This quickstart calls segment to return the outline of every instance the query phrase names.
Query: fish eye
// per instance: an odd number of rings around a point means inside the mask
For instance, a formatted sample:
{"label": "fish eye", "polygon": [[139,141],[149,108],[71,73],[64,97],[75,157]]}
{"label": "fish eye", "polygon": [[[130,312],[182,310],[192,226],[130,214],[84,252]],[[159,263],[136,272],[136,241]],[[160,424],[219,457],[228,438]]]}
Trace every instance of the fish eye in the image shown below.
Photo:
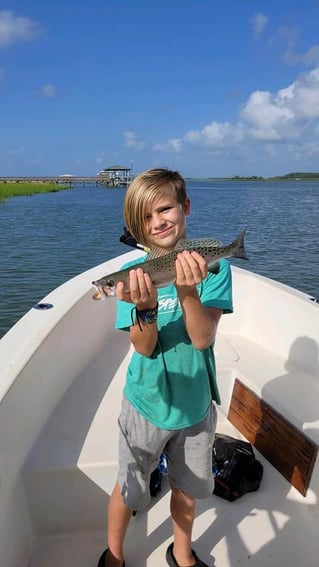
{"label": "fish eye", "polygon": [[106,283],[107,287],[113,287],[115,286],[115,282],[112,280],[108,280]]}

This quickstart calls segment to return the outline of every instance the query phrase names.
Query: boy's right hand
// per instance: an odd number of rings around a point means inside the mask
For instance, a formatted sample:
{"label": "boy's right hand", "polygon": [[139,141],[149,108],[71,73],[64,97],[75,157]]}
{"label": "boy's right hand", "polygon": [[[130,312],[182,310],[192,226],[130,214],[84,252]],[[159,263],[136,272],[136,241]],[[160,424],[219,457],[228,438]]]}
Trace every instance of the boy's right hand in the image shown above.
{"label": "boy's right hand", "polygon": [[199,254],[195,251],[190,252],[186,250],[178,254],[176,261],[176,274],[175,287],[182,289],[193,289],[207,276],[208,268],[206,260]]}
{"label": "boy's right hand", "polygon": [[140,268],[130,270],[130,291],[128,292],[124,291],[124,282],[119,282],[116,289],[116,294],[118,299],[131,303],[134,303],[138,310],[153,309],[157,303],[157,290],[153,284],[149,274],[146,273]]}

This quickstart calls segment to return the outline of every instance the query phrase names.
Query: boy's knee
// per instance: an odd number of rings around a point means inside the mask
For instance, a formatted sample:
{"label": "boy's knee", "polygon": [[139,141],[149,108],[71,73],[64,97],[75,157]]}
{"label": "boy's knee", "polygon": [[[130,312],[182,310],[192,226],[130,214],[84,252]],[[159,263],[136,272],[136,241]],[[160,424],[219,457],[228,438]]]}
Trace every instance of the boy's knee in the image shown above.
{"label": "boy's knee", "polygon": [[183,490],[172,485],[171,486],[172,496],[177,499],[182,500],[191,504],[195,501],[195,498]]}
{"label": "boy's knee", "polygon": [[173,494],[178,497],[178,496],[187,495],[187,493],[174,485],[171,483],[170,482],[170,487]]}
{"label": "boy's knee", "polygon": [[124,483],[121,488],[121,494],[123,498],[124,503],[130,510],[134,511],[139,512],[143,511],[148,508],[151,500],[151,496],[149,491],[143,492],[136,490],[129,490],[127,485]]}

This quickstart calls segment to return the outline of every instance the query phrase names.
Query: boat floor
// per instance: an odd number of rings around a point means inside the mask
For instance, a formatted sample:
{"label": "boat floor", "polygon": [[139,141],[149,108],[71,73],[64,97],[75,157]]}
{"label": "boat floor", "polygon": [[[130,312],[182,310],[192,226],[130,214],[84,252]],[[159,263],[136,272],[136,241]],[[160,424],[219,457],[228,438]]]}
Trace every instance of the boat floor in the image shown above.
{"label": "boat floor", "polygon": [[[256,492],[247,494],[231,503],[215,496],[198,501],[193,534],[194,549],[210,567],[267,567],[271,564],[281,567],[295,566],[314,567],[318,565],[319,546],[318,529],[319,512],[316,495],[307,495],[307,501],[267,462],[257,452],[257,456],[264,464],[264,474],[261,488]],[[162,567],[165,563],[165,552],[168,545],[172,540],[172,529],[169,511],[169,490],[164,476],[161,491],[147,512],[138,514],[131,520],[125,544],[126,567]],[[40,538],[31,561],[28,567],[96,567],[100,555],[105,547],[105,533],[103,529],[89,531],[46,536]],[[241,437],[224,416],[219,415],[218,431]],[[101,505],[104,510],[105,502],[102,498]]]}
{"label": "boat floor", "polygon": [[[36,503],[32,513],[38,537],[31,560],[26,567],[96,567],[100,556],[106,545],[106,506],[116,473],[116,422],[120,407],[126,364],[125,358],[108,388],[105,384],[106,355],[102,351],[100,359],[94,359],[94,366],[88,367],[65,395],[48,426],[42,433],[27,463],[25,481],[30,502]],[[201,558],[211,567],[267,567],[272,564],[278,567],[317,567],[319,552],[318,526],[319,522],[318,493],[310,487],[306,499],[294,488],[256,450],[256,456],[264,464],[264,473],[260,490],[250,493],[231,503],[213,495],[197,502],[197,510],[193,533],[193,547]],[[132,518],[125,543],[126,567],[162,567],[166,564],[165,551],[172,538],[172,528],[169,507],[170,493],[164,476],[161,491],[153,500],[149,510]],[[219,365],[219,382],[223,390],[223,400],[230,396],[225,385],[236,359],[235,347],[240,353],[244,347],[230,337],[217,345]],[[283,361],[278,361],[273,369],[260,363],[262,350],[256,351],[256,372],[261,380],[269,380],[269,374],[280,378],[283,374]],[[219,408],[217,431],[243,438],[227,419],[225,413]],[[319,487],[319,468],[315,467],[312,486]],[[270,390],[271,398],[276,399],[276,390]],[[92,376],[99,377],[92,388]],[[298,410],[294,399],[290,405]],[[289,383],[293,385],[293,373]],[[250,342],[247,347],[252,351]],[[53,512],[51,520],[50,508]]]}

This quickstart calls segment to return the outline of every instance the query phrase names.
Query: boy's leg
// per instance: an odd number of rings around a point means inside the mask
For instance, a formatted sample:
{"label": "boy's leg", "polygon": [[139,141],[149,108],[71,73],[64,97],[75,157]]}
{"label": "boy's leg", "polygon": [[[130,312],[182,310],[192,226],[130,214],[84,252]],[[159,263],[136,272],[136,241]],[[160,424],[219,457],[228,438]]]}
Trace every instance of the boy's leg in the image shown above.
{"label": "boy's leg", "polygon": [[171,502],[170,507],[173,524],[174,542],[173,552],[177,563],[180,567],[189,566],[195,563],[194,557],[192,553],[191,544],[192,531],[195,514],[195,499],[189,496],[185,493],[177,488],[171,487]]}
{"label": "boy's leg", "polygon": [[171,513],[173,521],[174,538],[173,553],[176,563],[182,567],[198,564],[205,566],[203,562],[199,562],[191,548],[192,529],[195,515],[195,498],[205,498],[212,494],[214,483],[212,468],[212,450],[216,421],[216,407],[211,406],[205,418],[199,423],[179,431],[171,438],[165,448],[168,461],[168,474],[172,490],[171,501]]}
{"label": "boy's leg", "polygon": [[122,409],[119,419],[119,466],[118,479],[111,495],[108,510],[108,551],[105,558],[105,567],[121,567],[124,561],[123,546],[127,529],[133,510],[141,510],[147,507],[151,499],[149,484],[151,472],[155,469],[158,463],[159,457],[166,442],[171,433],[164,430],[159,430],[138,413],[124,397],[122,405]]}
{"label": "boy's leg", "polygon": [[125,536],[132,512],[126,505],[121,494],[119,485],[117,482],[111,495],[108,510],[108,552],[106,558],[106,567],[121,567],[124,561],[123,546]]}

